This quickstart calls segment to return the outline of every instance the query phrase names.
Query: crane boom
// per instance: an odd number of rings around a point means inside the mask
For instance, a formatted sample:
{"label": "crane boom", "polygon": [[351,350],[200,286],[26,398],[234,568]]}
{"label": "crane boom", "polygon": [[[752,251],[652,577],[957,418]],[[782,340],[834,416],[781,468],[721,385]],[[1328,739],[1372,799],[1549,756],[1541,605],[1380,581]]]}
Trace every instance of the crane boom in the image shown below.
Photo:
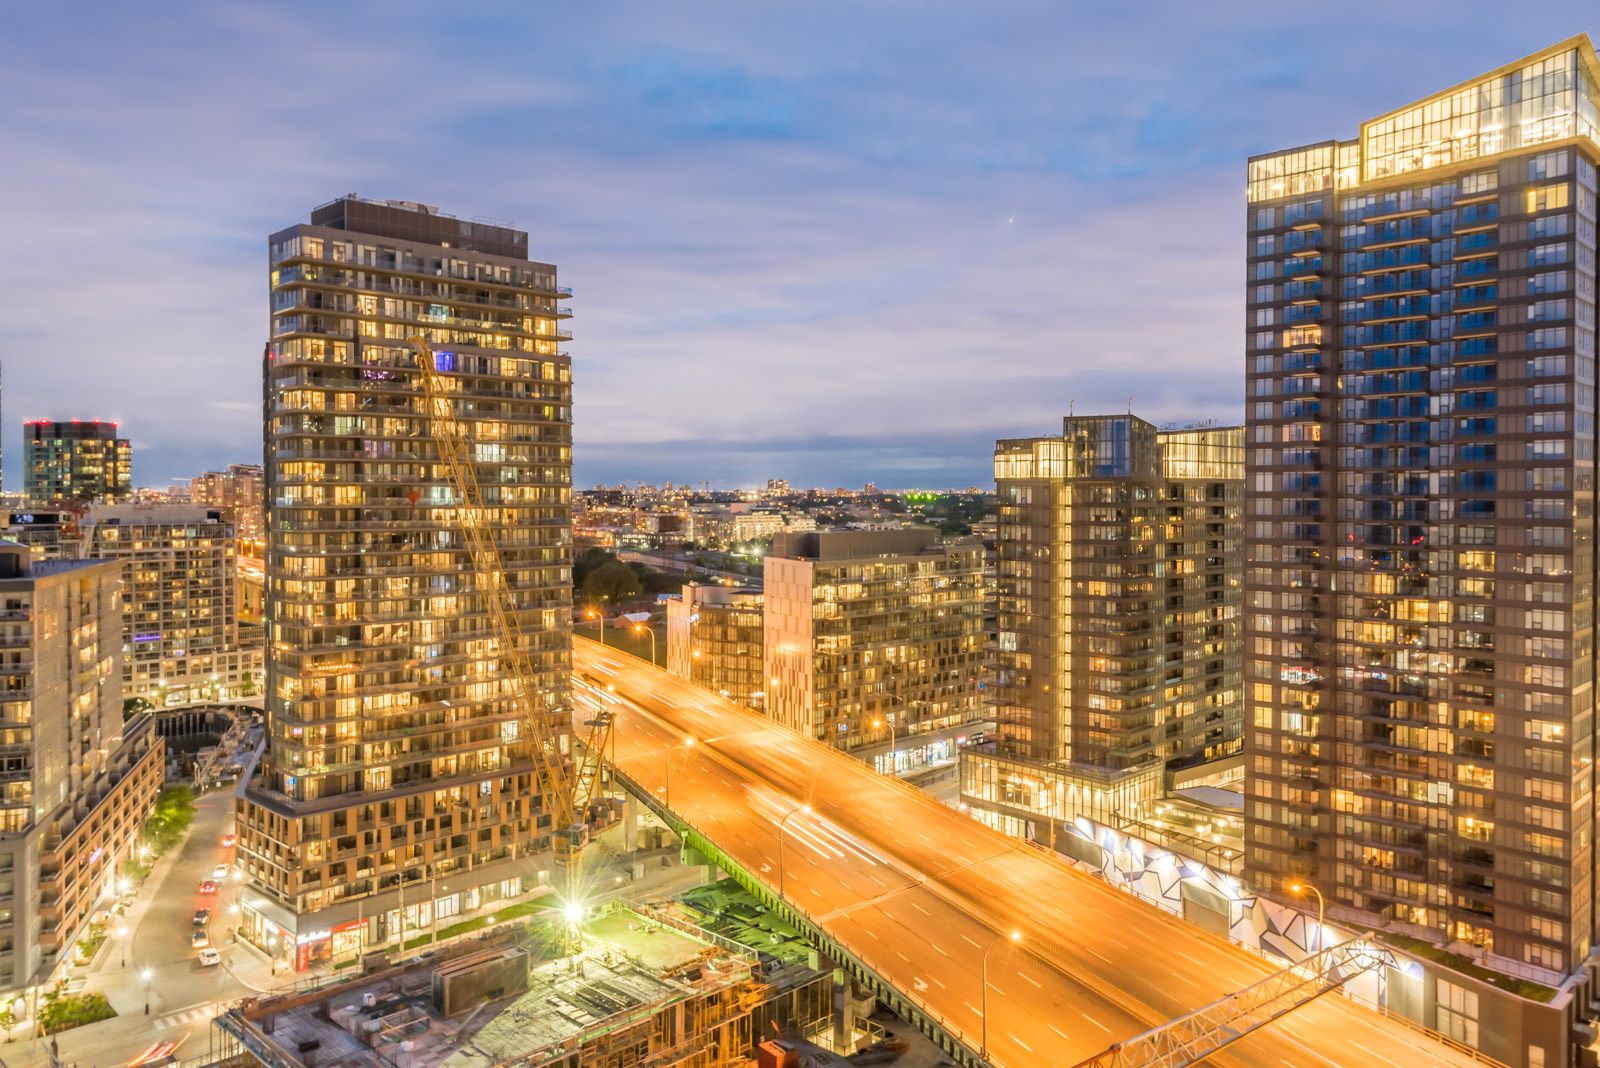
{"label": "crane boom", "polygon": [[567,710],[543,707],[536,699],[536,671],[520,619],[515,594],[508,580],[494,532],[494,522],[475,473],[468,424],[457,415],[454,383],[437,367],[437,360],[424,337],[409,338],[421,374],[430,434],[435,442],[453,492],[456,519],[466,541],[480,593],[491,624],[501,667],[518,714],[517,736],[511,748],[513,757],[524,751],[533,759],[547,811],[552,812],[557,858],[568,868],[568,898],[572,901],[580,866],[579,855],[587,842],[588,791],[599,779],[598,761],[606,740],[595,733],[609,730],[609,723],[594,725],[581,763],[574,767],[561,740],[571,726],[561,721]]}

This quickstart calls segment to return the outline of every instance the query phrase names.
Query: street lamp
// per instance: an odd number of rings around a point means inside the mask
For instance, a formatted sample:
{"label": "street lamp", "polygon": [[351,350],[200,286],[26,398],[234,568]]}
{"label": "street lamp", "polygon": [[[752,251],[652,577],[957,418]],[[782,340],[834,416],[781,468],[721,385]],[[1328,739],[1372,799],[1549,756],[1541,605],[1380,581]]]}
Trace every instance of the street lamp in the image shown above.
{"label": "street lamp", "polygon": [[1303,893],[1307,890],[1315,894],[1319,905],[1317,939],[1317,954],[1319,958],[1323,951],[1324,938],[1323,934],[1324,926],[1323,922],[1325,911],[1325,903],[1322,895],[1317,887],[1296,883],[1291,885],[1291,891],[1298,894]]}
{"label": "street lamp", "polygon": [[598,619],[599,635],[599,641],[604,646],[604,625],[605,617],[598,611],[591,609],[586,611],[586,617],[592,619]]}
{"label": "street lamp", "polygon": [[636,624],[634,628],[635,633],[647,633],[650,639],[652,654],[651,658],[652,666],[656,666],[656,641],[653,628],[648,628],[641,624]]}
{"label": "street lamp", "polygon": [[802,812],[809,815],[811,811],[809,806],[802,806],[791,810],[781,819],[778,825],[778,834],[777,838],[779,870],[780,875],[778,891],[780,899],[784,899],[784,868],[783,837],[785,824],[794,815]]}
{"label": "street lamp", "polygon": [[888,774],[895,776],[897,771],[895,764],[895,729],[893,720],[885,717],[872,720],[874,729],[880,729],[887,724],[890,734],[890,749],[888,755]]}
{"label": "street lamp", "polygon": [[115,932],[119,940],[121,951],[121,967],[126,968],[126,939],[127,931],[126,927],[118,925]]}
{"label": "street lamp", "polygon": [[151,983],[153,979],[153,970],[149,968],[144,968],[141,973],[141,977],[145,983],[145,989],[146,997],[144,1009],[144,1015],[150,1015],[150,999]]}
{"label": "street lamp", "polygon": [[[666,774],[664,803],[670,808],[670,775],[672,764],[671,759],[674,746],[670,743],[664,747]],[[683,743],[686,749],[692,748],[696,740],[690,735]]]}
{"label": "street lamp", "polygon": [[1008,936],[997,934],[985,948],[981,961],[981,971],[982,991],[980,1000],[981,1004],[981,1040],[980,1061],[987,1062],[987,991],[988,987],[987,978],[987,959],[990,951],[996,943],[1004,937],[1008,937],[1012,943],[1019,943],[1021,939],[1020,931],[1012,930]]}

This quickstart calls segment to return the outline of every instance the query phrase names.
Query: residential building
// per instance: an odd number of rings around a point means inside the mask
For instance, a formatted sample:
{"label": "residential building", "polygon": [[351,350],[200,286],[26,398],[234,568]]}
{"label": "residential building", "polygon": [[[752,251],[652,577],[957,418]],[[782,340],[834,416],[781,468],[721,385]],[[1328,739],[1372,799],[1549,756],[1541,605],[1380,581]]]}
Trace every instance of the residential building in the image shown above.
{"label": "residential building", "polygon": [[98,420],[69,422],[30,420],[24,422],[24,488],[28,499],[37,502],[64,501],[110,501],[127,499],[131,493],[131,449],[128,439],[117,436],[117,423]]}
{"label": "residential building", "polygon": [[253,548],[264,539],[265,515],[264,473],[260,464],[232,464],[224,471],[206,471],[190,481],[190,498],[193,504],[228,509],[237,541]]}
{"label": "residential building", "polygon": [[162,744],[146,715],[123,722],[120,680],[120,569],[112,562],[68,560],[35,561],[26,547],[0,541],[0,722],[5,754],[0,755],[0,895],[5,901],[5,930],[0,942],[0,991],[30,991],[35,996],[51,981],[64,977],[71,960],[71,947],[105,896],[112,894],[122,864],[136,847],[141,821],[152,809],[163,780]]}
{"label": "residential building", "polygon": [[240,625],[238,600],[237,549],[234,528],[223,509],[181,504],[157,505],[127,504],[91,506],[79,522],[79,557],[118,560],[123,564],[122,681],[124,699],[142,698],[159,708],[200,702],[247,699],[256,696],[262,683],[263,644],[259,626]]}
{"label": "residential building", "polygon": [[847,531],[779,532],[765,561],[763,654],[767,716],[807,736],[850,751],[882,769],[889,769],[892,745],[896,772],[953,759],[958,746],[985,729],[980,677],[983,657],[982,545],[968,541],[941,544],[934,529],[910,528],[896,531]]}
{"label": "residential building", "polygon": [[1165,431],[1133,415],[1066,417],[1060,436],[1001,440],[995,447],[997,582],[995,661],[987,696],[995,712],[992,742],[962,752],[962,798],[980,817],[1009,832],[1047,841],[1056,826],[1080,816],[1111,822],[1144,819],[1170,790],[1239,777],[1242,721],[1242,428],[1201,425]]}
{"label": "residential building", "polygon": [[[12,511],[0,515],[0,530],[5,540],[29,546],[34,560],[76,558],[78,554],[78,518],[86,506],[78,505],[72,511]],[[28,507],[28,502],[22,502],[22,507]]]}
{"label": "residential building", "polygon": [[1332,914],[1463,949],[1490,967],[1554,984],[1594,949],[1594,537],[1596,114],[1600,65],[1582,35],[1361,124],[1358,135],[1250,158],[1247,191],[1248,572],[1247,881],[1264,894],[1288,899],[1299,885],[1320,890]]}
{"label": "residential building", "polygon": [[766,681],[763,670],[763,594],[759,588],[689,583],[667,603],[667,649],[666,666],[668,673],[756,710],[763,708]]}
{"label": "residential building", "polygon": [[[555,855],[533,744],[566,754],[570,729],[571,403],[566,317],[554,265],[528,260],[526,232],[460,220],[422,204],[348,197],[315,208],[310,220],[270,236],[271,338],[266,357],[267,606],[267,744],[259,765],[243,780],[237,804],[241,861],[247,874],[242,933],[297,969],[328,957],[335,943],[388,943],[423,917],[462,915],[525,899],[549,883]],[[426,335],[474,441],[473,461],[504,570],[494,595],[510,599],[535,674],[522,688],[506,676],[444,464],[439,460],[408,335]]]}

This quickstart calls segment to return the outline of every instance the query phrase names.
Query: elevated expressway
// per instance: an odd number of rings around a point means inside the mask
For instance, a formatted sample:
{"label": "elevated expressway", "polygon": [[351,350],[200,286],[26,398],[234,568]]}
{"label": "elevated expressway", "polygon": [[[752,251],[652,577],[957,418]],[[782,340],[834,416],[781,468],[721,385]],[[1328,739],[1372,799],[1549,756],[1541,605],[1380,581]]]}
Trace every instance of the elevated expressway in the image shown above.
{"label": "elevated expressway", "polygon": [[[613,757],[622,780],[699,849],[817,936],[837,962],[873,985],[966,1064],[978,1064],[983,1050],[994,1065],[1187,1064],[1196,1058],[1179,1052],[1157,1057],[1152,1042],[1111,1054],[1108,1049],[1250,988],[1274,982],[1275,965],[979,823],[854,759],[807,739],[628,655],[576,638],[573,649],[580,717],[600,707],[616,716]],[[1459,1068],[1484,1062],[1337,994],[1308,1000],[1284,1017],[1211,1054],[1205,1063],[1248,1068]]]}

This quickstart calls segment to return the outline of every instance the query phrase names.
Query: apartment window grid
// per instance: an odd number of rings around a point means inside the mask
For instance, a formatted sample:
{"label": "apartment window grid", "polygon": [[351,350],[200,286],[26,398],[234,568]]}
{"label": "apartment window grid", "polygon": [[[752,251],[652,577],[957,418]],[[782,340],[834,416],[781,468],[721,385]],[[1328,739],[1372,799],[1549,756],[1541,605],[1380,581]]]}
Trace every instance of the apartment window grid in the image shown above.
{"label": "apartment window grid", "polygon": [[[1283,897],[1292,882],[1314,879],[1332,901],[1558,973],[1577,965],[1592,941],[1584,895],[1590,892],[1592,739],[1595,145],[1579,140],[1529,153],[1407,174],[1403,181],[1252,202],[1247,277],[1247,717],[1248,879]],[[1258,332],[1263,321],[1288,321],[1297,325]]]}
{"label": "apartment window grid", "polygon": [[981,550],[971,547],[948,547],[916,558],[855,561],[844,564],[819,563],[814,570],[813,599],[814,649],[814,716],[823,739],[843,748],[854,748],[889,739],[888,723],[893,723],[897,738],[974,722],[981,718],[982,702],[978,686],[983,663]]}
{"label": "apartment window grid", "polygon": [[1123,770],[1159,763],[1181,767],[1239,753],[1242,742],[1241,589],[1236,566],[1241,550],[1243,432],[1239,427],[1163,432],[1136,418],[1068,419],[1063,438],[999,441],[995,454],[998,503],[997,646],[991,684],[999,755]]}
{"label": "apartment window grid", "polygon": [[[530,744],[564,745],[570,726],[570,360],[557,344],[564,340],[554,268],[513,257],[303,225],[274,237],[271,249],[273,336],[266,368],[270,396],[266,475],[271,492],[267,571],[269,741],[259,790],[308,815],[286,818],[246,802],[241,811],[248,867],[259,888],[302,914],[416,880],[548,851],[552,827],[534,778]],[[488,506],[535,672],[532,697],[545,737],[532,740],[494,650],[493,634],[422,403],[421,386],[405,337],[429,336],[468,426],[474,466]]]}

